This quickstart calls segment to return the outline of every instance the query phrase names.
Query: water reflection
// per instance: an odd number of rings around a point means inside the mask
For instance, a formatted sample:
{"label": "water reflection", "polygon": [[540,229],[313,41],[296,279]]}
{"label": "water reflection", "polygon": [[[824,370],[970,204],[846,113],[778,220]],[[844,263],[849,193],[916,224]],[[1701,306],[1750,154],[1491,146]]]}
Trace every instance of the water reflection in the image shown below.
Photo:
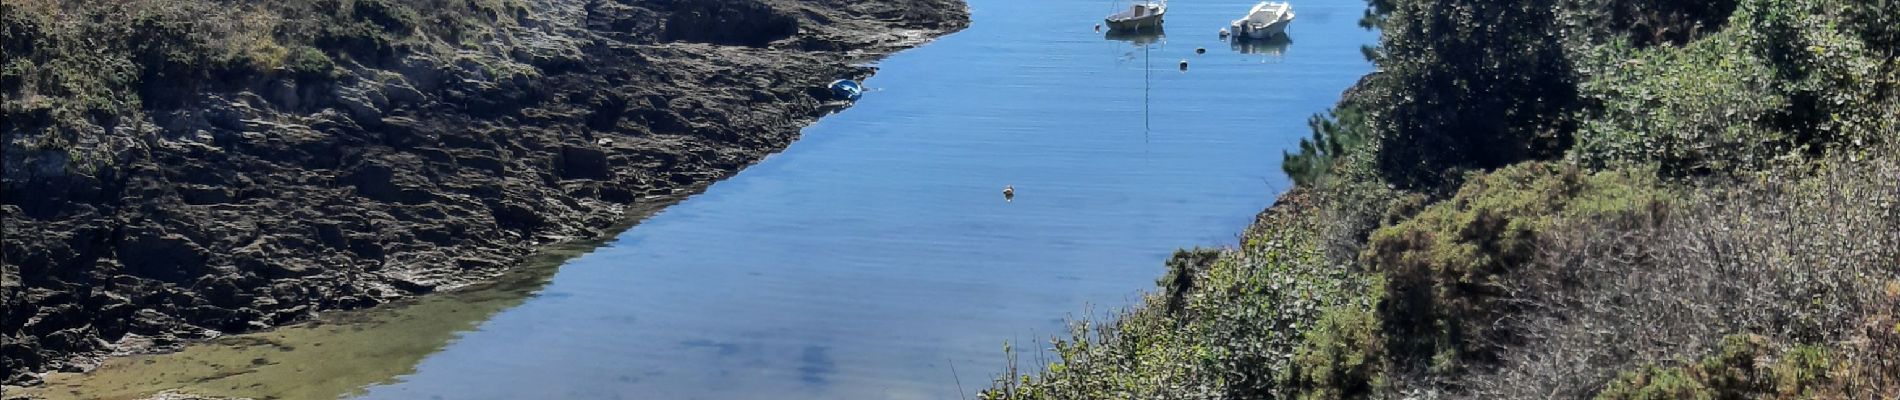
{"label": "water reflection", "polygon": [[1237,53],[1253,55],[1283,56],[1286,50],[1293,42],[1288,35],[1276,35],[1265,39],[1255,39],[1239,37],[1230,40],[1231,48]]}
{"label": "water reflection", "polygon": [[1127,42],[1137,46],[1144,46],[1161,42],[1165,37],[1165,29],[1159,27],[1151,30],[1133,31],[1110,31],[1104,34],[1104,39]]}
{"label": "water reflection", "polygon": [[836,362],[829,356],[829,346],[805,346],[798,370],[800,380],[810,385],[817,386],[822,386],[830,382],[831,376],[837,372]]}
{"label": "water reflection", "polygon": [[[1359,48],[1377,38],[1350,18],[1302,22],[1302,52],[1277,65],[1250,65],[1268,56],[1218,54],[1218,32],[1246,2],[1177,9],[1172,38],[1154,34],[1104,35],[1087,29],[1101,17],[1097,2],[972,0],[979,20],[968,30],[882,61],[874,85],[885,93],[806,129],[798,143],[616,238],[612,245],[571,261],[550,279],[530,276],[525,302],[514,291],[485,300],[443,296],[399,312],[398,324],[353,324],[292,339],[247,348],[277,352],[251,373],[252,354],[219,356],[212,367],[187,359],[158,359],[141,387],[259,398],[334,398],[339,392],[377,399],[695,399],[959,399],[1002,369],[1002,342],[1029,344],[1065,331],[1064,313],[1136,303],[1178,245],[1233,245],[1235,237],[1286,183],[1277,166],[1280,153],[1310,133],[1304,117],[1337,103],[1339,92],[1371,70]],[[1302,9],[1354,17],[1365,10],[1363,0],[1302,1]],[[68,378],[89,387],[127,381],[96,376]],[[998,201],[995,190],[1008,183],[1020,191],[1014,202]],[[138,398],[114,391],[74,394],[79,398]],[[1174,71],[1182,58],[1194,63],[1191,72]],[[1240,103],[1253,112],[1224,112]]]}
{"label": "water reflection", "polygon": [[[1106,40],[1126,42],[1132,45],[1127,51],[1120,56],[1117,61],[1126,62],[1140,61],[1143,73],[1142,94],[1142,133],[1145,142],[1151,134],[1152,130],[1151,100],[1153,61],[1150,53],[1164,44],[1165,30],[1161,27],[1157,27],[1151,30],[1127,31],[1118,31],[1112,30],[1103,35]],[[1185,63],[1181,69],[1185,72]]]}
{"label": "water reflection", "polygon": [[536,296],[555,271],[551,263],[545,268],[523,268],[521,275],[500,279],[495,285],[468,291],[447,293],[362,311],[330,313],[315,321],[256,333],[231,336],[193,345],[174,353],[113,358],[94,371],[82,374],[61,373],[48,376],[44,387],[25,389],[26,398],[55,400],[76,399],[144,398],[162,391],[173,390],[204,396],[271,399],[328,399],[358,393],[367,385],[392,382],[395,377],[414,373],[417,364],[428,355],[439,351],[459,335],[501,311],[516,307]]}

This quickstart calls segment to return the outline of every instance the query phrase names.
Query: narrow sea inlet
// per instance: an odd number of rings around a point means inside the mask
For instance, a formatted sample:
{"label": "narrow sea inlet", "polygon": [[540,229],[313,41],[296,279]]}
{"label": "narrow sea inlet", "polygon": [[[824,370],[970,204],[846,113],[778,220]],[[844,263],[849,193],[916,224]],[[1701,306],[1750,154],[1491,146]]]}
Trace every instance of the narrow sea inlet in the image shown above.
{"label": "narrow sea inlet", "polygon": [[[1173,1],[1163,35],[1110,36],[1092,29],[1117,6],[1096,0],[972,0],[972,28],[882,61],[860,104],[811,126],[791,148],[635,225],[612,240],[560,264],[521,274],[497,288],[431,297],[398,307],[197,346],[177,354],[116,359],[93,375],[54,376],[48,396],[127,397],[173,388],[200,394],[267,398],[482,399],[684,399],[807,398],[953,399],[986,386],[1002,364],[1005,341],[1033,350],[1065,329],[1064,317],[1131,305],[1160,276],[1164,259],[1177,247],[1226,245],[1289,183],[1279,169],[1280,155],[1308,134],[1307,117],[1324,110],[1371,67],[1360,52],[1376,35],[1355,25],[1366,6],[1362,0],[1299,0],[1290,43],[1231,44],[1215,34],[1252,5],[1250,1]],[[1001,189],[1013,185],[1015,200],[1005,203]]]}

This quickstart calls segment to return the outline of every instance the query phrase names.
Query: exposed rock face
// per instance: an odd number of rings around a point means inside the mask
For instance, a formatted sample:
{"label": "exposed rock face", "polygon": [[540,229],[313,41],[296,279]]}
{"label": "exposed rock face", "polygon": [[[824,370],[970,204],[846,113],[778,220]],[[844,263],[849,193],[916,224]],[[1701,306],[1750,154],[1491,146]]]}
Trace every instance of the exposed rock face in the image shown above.
{"label": "exposed rock face", "polygon": [[764,4],[752,1],[684,0],[675,2],[675,10],[667,21],[663,36],[666,40],[760,47],[764,47],[774,41],[790,37],[798,32],[799,22],[793,17],[776,11]]}
{"label": "exposed rock face", "polygon": [[[810,90],[838,77],[862,77],[872,71],[848,65],[962,28],[968,21],[963,3],[953,0],[535,0],[521,22],[497,38],[509,48],[501,65],[483,65],[450,53],[363,45],[369,63],[349,62],[343,78],[247,77],[210,90],[170,93],[172,102],[149,101],[144,119],[106,125],[100,149],[112,149],[113,163],[87,172],[63,167],[58,154],[36,153],[7,142],[0,212],[4,217],[4,315],[0,315],[0,382],[30,383],[38,371],[83,369],[132,334],[160,344],[295,322],[321,310],[358,308],[493,277],[539,245],[601,234],[630,204],[726,176],[789,144],[823,109]],[[36,129],[34,120],[8,121],[10,134]]]}

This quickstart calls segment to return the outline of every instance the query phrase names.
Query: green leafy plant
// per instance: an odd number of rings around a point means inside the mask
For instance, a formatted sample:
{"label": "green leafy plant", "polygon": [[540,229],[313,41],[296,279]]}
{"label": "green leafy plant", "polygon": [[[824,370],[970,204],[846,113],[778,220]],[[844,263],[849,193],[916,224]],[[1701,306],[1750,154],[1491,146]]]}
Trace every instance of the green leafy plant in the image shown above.
{"label": "green leafy plant", "polygon": [[1503,278],[1533,261],[1541,232],[1566,220],[1614,214],[1656,207],[1669,197],[1645,171],[1616,171],[1591,174],[1571,165],[1535,162],[1515,165],[1484,174],[1474,174],[1453,197],[1423,209],[1417,216],[1373,232],[1363,257],[1365,263],[1386,276],[1386,291],[1382,310],[1391,342],[1391,352],[1422,363],[1430,359],[1429,370],[1450,373],[1468,362],[1486,363],[1493,359],[1506,335],[1491,323],[1509,312],[1506,301],[1510,290]]}
{"label": "green leafy plant", "polygon": [[1342,105],[1325,114],[1313,116],[1307,121],[1313,136],[1300,140],[1298,153],[1283,152],[1282,170],[1299,185],[1311,186],[1330,175],[1335,167],[1348,153],[1361,151],[1369,142],[1371,134],[1369,125],[1364,113],[1354,106]]}
{"label": "green leafy plant", "polygon": [[[1595,398],[1601,400],[1733,399],[1740,398],[1842,398],[1842,394],[1829,387],[1837,382],[1830,376],[1835,367],[1834,355],[1826,349],[1813,346],[1797,346],[1780,352],[1764,338],[1757,336],[1733,335],[1726,338],[1716,353],[1696,362],[1673,367],[1646,366],[1625,374],[1608,384]],[[1769,362],[1760,362],[1771,357],[1779,358]]]}
{"label": "green leafy plant", "polygon": [[1305,331],[1293,361],[1280,378],[1282,389],[1301,399],[1329,399],[1368,398],[1382,390],[1384,385],[1383,365],[1385,358],[1379,320],[1373,310],[1347,306],[1329,309],[1319,319],[1314,329]]}
{"label": "green leafy plant", "polygon": [[1568,148],[1573,127],[1569,114],[1577,107],[1577,79],[1559,36],[1551,33],[1558,20],[1557,0],[1482,1],[1455,0],[1451,1],[1394,1],[1384,15],[1381,40],[1376,59],[1381,71],[1366,83],[1388,91],[1389,95],[1370,97],[1365,106],[1378,137],[1377,159],[1383,176],[1400,187],[1428,189],[1454,183],[1463,170],[1494,168],[1525,160],[1555,158]]}
{"label": "green leafy plant", "polygon": [[292,75],[302,79],[326,79],[334,76],[335,62],[326,54],[316,48],[305,46],[300,46],[290,51],[285,62],[286,68]]}

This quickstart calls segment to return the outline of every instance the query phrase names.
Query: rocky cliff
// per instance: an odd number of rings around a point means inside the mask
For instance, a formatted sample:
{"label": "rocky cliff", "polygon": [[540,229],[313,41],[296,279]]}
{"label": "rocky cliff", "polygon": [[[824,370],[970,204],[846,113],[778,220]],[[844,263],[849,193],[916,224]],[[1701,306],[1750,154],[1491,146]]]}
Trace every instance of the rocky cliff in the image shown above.
{"label": "rocky cliff", "polygon": [[269,2],[230,0],[143,0],[120,2],[24,0],[0,5],[0,36],[7,58],[0,66],[5,166],[0,215],[4,217],[4,315],[0,315],[0,382],[30,383],[39,371],[85,369],[104,353],[166,348],[187,340],[296,322],[324,310],[358,308],[473,282],[498,274],[541,245],[601,235],[627,211],[725,176],[791,143],[802,127],[825,112],[822,86],[832,79],[869,75],[858,63],[965,27],[966,7],[956,0],[300,0]]}

